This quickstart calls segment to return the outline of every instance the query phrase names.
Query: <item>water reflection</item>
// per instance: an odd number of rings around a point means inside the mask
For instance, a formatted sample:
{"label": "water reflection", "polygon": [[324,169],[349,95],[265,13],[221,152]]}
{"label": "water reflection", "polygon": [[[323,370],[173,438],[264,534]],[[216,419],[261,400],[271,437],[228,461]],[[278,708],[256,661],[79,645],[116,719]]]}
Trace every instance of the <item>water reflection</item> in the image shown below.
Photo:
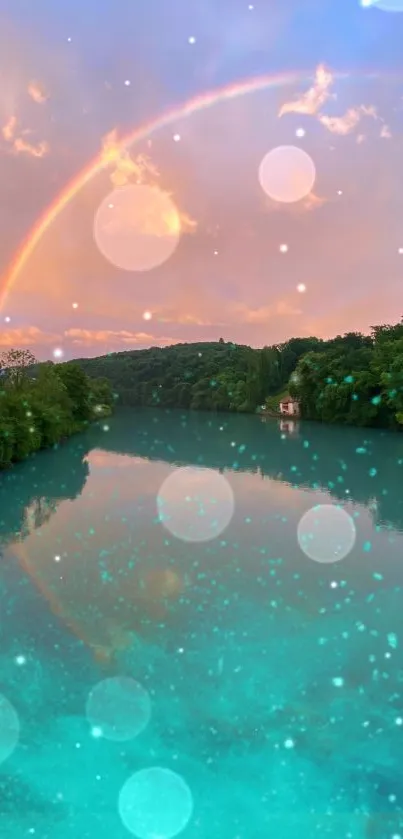
{"label": "water reflection", "polygon": [[[400,492],[403,439],[397,435],[354,429],[334,429],[301,423],[296,434],[287,432],[275,421],[262,423],[259,418],[127,411],[112,417],[107,433],[99,425],[54,452],[46,452],[0,477],[1,535],[4,554],[0,577],[5,608],[0,632],[2,689],[18,712],[24,739],[12,755],[19,777],[29,780],[31,801],[39,801],[31,766],[41,781],[38,830],[47,835],[57,801],[74,834],[85,835],[79,813],[97,812],[100,788],[109,808],[92,831],[101,837],[116,834],[116,802],[109,803],[105,777],[117,792],[127,777],[155,762],[184,776],[191,789],[200,826],[189,825],[190,835],[253,839],[275,826],[280,835],[293,835],[302,823],[308,839],[324,831],[333,839],[349,834],[354,813],[354,837],[399,835],[403,788],[399,778],[403,724],[401,627],[403,499]],[[224,474],[235,499],[235,512],[226,530],[209,543],[190,543],[172,536],[158,519],[157,497],[162,484],[177,466],[203,466]],[[113,751],[113,743],[94,739],[86,715],[86,700],[100,680],[117,676],[135,679],[152,698],[153,716],[135,742]],[[309,560],[297,542],[298,523],[311,506],[339,501],[354,520],[357,538],[347,558],[330,566]],[[213,815],[208,805],[212,788],[219,789]],[[290,800],[299,822],[286,821]]]}

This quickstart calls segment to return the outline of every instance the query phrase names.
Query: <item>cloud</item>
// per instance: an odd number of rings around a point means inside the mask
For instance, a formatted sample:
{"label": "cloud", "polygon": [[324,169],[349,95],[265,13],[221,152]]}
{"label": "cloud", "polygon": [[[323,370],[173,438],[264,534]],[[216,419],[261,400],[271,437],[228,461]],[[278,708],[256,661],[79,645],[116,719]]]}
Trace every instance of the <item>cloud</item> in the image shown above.
{"label": "cloud", "polygon": [[29,326],[24,328],[14,328],[4,331],[0,331],[0,347],[9,348],[15,348],[32,347],[36,345],[50,345],[55,344],[60,340],[60,336],[44,332],[38,328],[33,326]]}
{"label": "cloud", "polygon": [[349,134],[358,124],[361,118],[361,112],[357,109],[351,108],[342,116],[336,117],[338,116],[319,115],[318,120],[322,126],[323,126],[332,133],[343,135]]}
{"label": "cloud", "polygon": [[362,117],[369,117],[378,120],[379,118],[375,107],[362,105],[354,108],[350,108],[341,116],[330,116],[322,114],[317,115],[318,121],[328,130],[332,133],[344,136],[352,132],[361,121]]}
{"label": "cloud", "polygon": [[266,196],[265,206],[268,211],[275,212],[286,212],[290,215],[299,215],[302,213],[316,209],[327,203],[329,199],[321,197],[312,192],[304,198],[291,204],[283,204],[280,202],[275,201]]}
{"label": "cloud", "polygon": [[276,317],[283,316],[288,317],[302,314],[302,310],[297,308],[284,299],[277,301],[271,305],[264,306],[254,309],[249,307],[245,304],[236,304],[231,307],[231,313],[234,317],[235,321],[252,324],[264,324]]}
{"label": "cloud", "polygon": [[[321,64],[316,71],[314,83],[309,90],[298,99],[283,104],[277,116],[281,117],[288,113],[295,113],[308,115],[316,117],[320,124],[332,133],[343,136],[352,132],[358,125],[364,116],[383,121],[378,115],[376,108],[372,105],[364,105],[349,108],[342,116],[330,116],[322,112],[322,107],[332,96],[330,89],[334,80],[333,74]],[[381,136],[387,138],[391,136],[388,127],[384,127],[381,131]],[[358,142],[362,142],[361,138]]]}
{"label": "cloud", "polygon": [[177,343],[179,339],[165,336],[155,336],[151,334],[143,332],[133,332],[125,330],[96,330],[73,328],[64,332],[64,337],[72,341],[74,345],[89,346],[96,344],[115,344],[120,343],[123,345],[149,344],[147,345],[164,345]]}
{"label": "cloud", "polygon": [[20,154],[25,154],[32,157],[41,158],[49,153],[49,144],[44,141],[39,142],[35,144],[28,142],[24,137],[31,132],[27,129],[17,133],[18,121],[14,115],[9,117],[1,130],[2,135],[4,139],[8,144],[10,153],[17,155]]}
{"label": "cloud", "polygon": [[197,315],[193,315],[189,313],[182,314],[179,312],[172,311],[164,315],[159,316],[157,311],[154,317],[155,320],[160,323],[174,323],[180,325],[192,325],[205,327],[225,325],[214,320],[214,322],[210,319],[206,320]]}
{"label": "cloud", "polygon": [[35,103],[39,104],[43,104],[48,100],[48,96],[42,87],[39,83],[35,81],[31,81],[28,86],[27,90],[28,94]]}
{"label": "cloud", "polygon": [[14,141],[12,147],[12,151],[16,154],[26,154],[32,157],[41,158],[48,154],[50,149],[49,145],[46,141],[42,141],[36,144],[32,144],[28,142],[21,137],[17,137]]}
{"label": "cloud", "polygon": [[17,122],[16,116],[10,116],[5,124],[2,128],[2,133],[3,137],[7,142],[11,142],[13,140],[15,133]]}
{"label": "cloud", "polygon": [[[102,148],[100,158],[104,166],[111,167],[110,180],[115,188],[131,184],[152,186],[162,192],[158,184],[160,174],[158,169],[149,156],[140,153],[134,160],[131,156],[129,151],[119,141],[116,128],[105,136],[102,142]],[[142,222],[142,233],[150,235],[166,235],[167,228],[174,236],[178,234],[178,226],[181,233],[192,232],[196,229],[197,223],[175,205],[175,209],[171,216],[162,218],[155,214],[145,213]]]}
{"label": "cloud", "polygon": [[314,82],[310,89],[298,99],[284,103],[280,109],[278,116],[281,117],[288,113],[295,113],[309,115],[316,115],[323,104],[331,97],[330,89],[334,79],[332,73],[326,69],[322,64],[316,70]]}

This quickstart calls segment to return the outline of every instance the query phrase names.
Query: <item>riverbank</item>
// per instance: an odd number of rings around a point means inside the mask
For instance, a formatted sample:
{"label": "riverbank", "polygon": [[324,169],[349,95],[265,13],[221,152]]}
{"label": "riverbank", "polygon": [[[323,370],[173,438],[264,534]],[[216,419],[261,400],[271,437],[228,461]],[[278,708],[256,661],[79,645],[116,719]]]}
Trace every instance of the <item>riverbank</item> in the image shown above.
{"label": "riverbank", "polygon": [[86,429],[90,423],[108,416],[112,413],[113,399],[112,392],[108,383],[88,377],[75,362],[60,365],[49,363],[41,365],[37,368],[35,377],[30,376],[25,368],[7,368],[2,379],[2,387],[0,391],[0,469],[6,469],[14,464],[25,460],[38,451],[56,446],[73,435]]}

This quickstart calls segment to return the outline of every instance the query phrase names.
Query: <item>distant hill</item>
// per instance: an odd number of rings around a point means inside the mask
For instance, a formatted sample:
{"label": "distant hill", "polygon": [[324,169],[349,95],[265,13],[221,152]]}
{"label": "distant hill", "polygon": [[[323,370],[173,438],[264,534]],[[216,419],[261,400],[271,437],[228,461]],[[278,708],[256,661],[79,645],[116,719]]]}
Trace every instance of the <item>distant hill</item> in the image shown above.
{"label": "distant hill", "polygon": [[254,411],[258,402],[266,396],[259,380],[259,362],[261,351],[249,347],[221,341],[208,343],[184,343],[162,348],[156,347],[148,349],[119,352],[91,359],[76,359],[87,375],[107,378],[122,405],[151,406],[244,411]]}

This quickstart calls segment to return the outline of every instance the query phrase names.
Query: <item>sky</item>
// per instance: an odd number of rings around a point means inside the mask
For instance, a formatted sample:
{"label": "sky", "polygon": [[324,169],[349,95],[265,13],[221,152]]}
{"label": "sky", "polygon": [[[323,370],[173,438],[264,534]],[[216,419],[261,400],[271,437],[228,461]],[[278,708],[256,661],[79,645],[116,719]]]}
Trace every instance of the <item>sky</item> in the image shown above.
{"label": "sky", "polygon": [[353,330],[368,332],[373,324],[397,322],[402,317],[403,243],[403,0],[377,0],[364,6],[357,0],[259,0],[205,0],[201,5],[178,0],[87,0],[56,3],[52,0],[0,0],[0,351],[27,347],[40,359],[66,359],[182,342],[224,340],[261,347],[305,335],[327,337]]}

